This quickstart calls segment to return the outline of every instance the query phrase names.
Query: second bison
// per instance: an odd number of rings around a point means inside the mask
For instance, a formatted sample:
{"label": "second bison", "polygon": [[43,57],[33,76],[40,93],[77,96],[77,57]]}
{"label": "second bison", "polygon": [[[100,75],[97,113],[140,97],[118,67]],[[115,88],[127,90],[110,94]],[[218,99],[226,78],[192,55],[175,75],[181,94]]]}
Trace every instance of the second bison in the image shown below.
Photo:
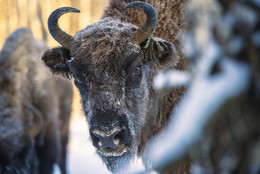
{"label": "second bison", "polygon": [[55,163],[60,165],[62,173],[65,174],[66,170],[65,160],[66,156],[66,148],[68,137],[68,128],[71,109],[72,95],[72,87],[69,81],[58,79],[54,79],[51,74],[41,61],[40,56],[47,48],[45,44],[36,40],[28,29],[19,29],[8,37],[3,48],[0,53],[0,145],[0,173],[25,174],[30,173],[35,174],[39,173],[46,174],[51,174]]}

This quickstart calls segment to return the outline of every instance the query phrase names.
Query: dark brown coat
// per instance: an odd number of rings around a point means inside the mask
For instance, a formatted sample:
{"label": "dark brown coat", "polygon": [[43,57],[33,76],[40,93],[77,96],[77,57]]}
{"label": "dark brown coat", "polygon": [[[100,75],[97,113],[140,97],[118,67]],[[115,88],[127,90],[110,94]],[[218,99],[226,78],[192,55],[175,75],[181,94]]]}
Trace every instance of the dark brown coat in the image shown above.
{"label": "dark brown coat", "polygon": [[66,168],[65,163],[69,120],[71,110],[72,94],[72,85],[67,81],[59,79],[54,79],[48,69],[42,63],[40,59],[41,55],[47,48],[44,43],[35,39],[29,30],[25,29],[19,29],[8,37],[3,48],[0,53],[0,136],[0,173],[51,173],[54,164],[58,162],[61,167],[62,172],[65,173]]}

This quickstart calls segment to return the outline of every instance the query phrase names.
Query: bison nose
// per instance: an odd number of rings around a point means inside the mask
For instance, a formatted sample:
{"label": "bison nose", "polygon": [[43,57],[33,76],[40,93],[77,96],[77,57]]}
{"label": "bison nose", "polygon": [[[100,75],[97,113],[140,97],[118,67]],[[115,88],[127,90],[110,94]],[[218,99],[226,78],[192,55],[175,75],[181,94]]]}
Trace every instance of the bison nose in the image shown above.
{"label": "bison nose", "polygon": [[104,132],[97,129],[94,129],[91,133],[92,140],[94,145],[99,147],[100,148],[105,151],[110,152],[117,150],[119,148],[120,148],[124,141],[125,137],[125,129],[114,128],[113,130]]}

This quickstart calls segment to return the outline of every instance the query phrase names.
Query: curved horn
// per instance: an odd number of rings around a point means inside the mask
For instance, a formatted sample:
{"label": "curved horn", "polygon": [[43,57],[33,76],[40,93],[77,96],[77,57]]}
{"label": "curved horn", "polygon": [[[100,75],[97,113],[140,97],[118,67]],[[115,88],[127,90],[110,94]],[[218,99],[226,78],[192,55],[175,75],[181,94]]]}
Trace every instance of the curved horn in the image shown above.
{"label": "curved horn", "polygon": [[62,30],[60,28],[58,24],[58,19],[64,14],[72,12],[79,13],[80,11],[80,10],[70,7],[61,7],[63,8],[59,8],[52,12],[48,19],[48,28],[50,33],[55,40],[59,43],[66,48],[70,50],[72,47],[72,43],[73,37]]}
{"label": "curved horn", "polygon": [[146,20],[142,26],[136,31],[135,31],[134,35],[134,39],[140,44],[147,40],[153,33],[155,28],[157,24],[157,15],[156,11],[153,6],[147,3],[143,2],[134,2],[127,4],[124,8],[124,9],[133,8],[139,8],[143,9],[146,15]]}

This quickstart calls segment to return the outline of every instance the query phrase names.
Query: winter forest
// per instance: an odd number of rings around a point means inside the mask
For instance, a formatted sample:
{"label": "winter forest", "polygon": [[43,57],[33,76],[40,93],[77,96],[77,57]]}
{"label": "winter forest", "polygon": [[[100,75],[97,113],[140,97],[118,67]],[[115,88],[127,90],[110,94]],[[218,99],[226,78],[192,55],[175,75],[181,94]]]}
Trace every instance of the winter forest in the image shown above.
{"label": "winter forest", "polygon": [[[126,166],[120,170],[124,173],[171,173],[173,167],[180,173],[184,173],[179,165],[189,158],[189,173],[196,174],[260,174],[260,168],[260,0],[184,0],[184,25],[178,36],[183,54],[187,61],[187,67],[185,71],[176,70],[162,71],[154,76],[152,85],[155,90],[164,91],[174,88],[185,88],[184,93],[171,113],[171,117],[163,130],[152,138],[145,147],[142,157],[136,157]],[[9,35],[19,28],[24,27],[31,30],[35,38],[44,41],[50,49],[59,45],[49,33],[47,25],[48,18],[52,11],[60,7],[74,7],[81,10],[79,14],[73,13],[67,14],[60,18],[59,23],[60,27],[69,34],[73,35],[78,31],[88,25],[96,22],[101,18],[103,11],[109,4],[109,0],[0,0],[0,50],[4,47],[4,43]],[[67,148],[67,171],[72,174],[95,173],[111,173],[96,153],[91,141],[86,120],[80,102],[79,90],[73,84],[73,93],[71,115],[69,123],[69,138]],[[5,138],[11,134],[5,130],[14,128],[5,125],[6,111],[4,107],[6,104],[2,104],[0,112],[0,162],[4,164],[5,158],[1,156],[3,152]],[[0,55],[0,102],[4,103],[5,81],[1,75],[6,73]],[[57,174],[62,173],[56,163],[53,173]],[[0,174],[5,170],[0,163]]]}

